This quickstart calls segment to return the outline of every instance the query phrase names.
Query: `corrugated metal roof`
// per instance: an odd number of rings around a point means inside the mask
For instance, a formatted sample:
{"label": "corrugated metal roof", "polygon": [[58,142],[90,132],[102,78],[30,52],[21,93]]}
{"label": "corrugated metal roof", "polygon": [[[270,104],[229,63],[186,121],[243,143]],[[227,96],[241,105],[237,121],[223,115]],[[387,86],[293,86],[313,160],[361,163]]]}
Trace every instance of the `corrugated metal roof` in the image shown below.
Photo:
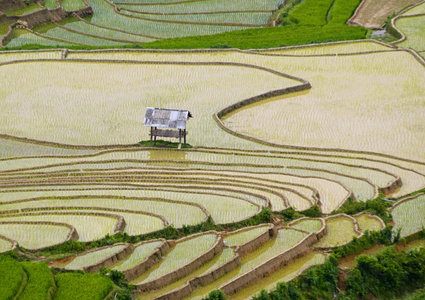
{"label": "corrugated metal roof", "polygon": [[144,125],[151,127],[160,127],[182,129],[186,129],[186,122],[191,115],[188,110],[180,110],[168,109],[154,108],[148,107],[146,113],[144,120]]}

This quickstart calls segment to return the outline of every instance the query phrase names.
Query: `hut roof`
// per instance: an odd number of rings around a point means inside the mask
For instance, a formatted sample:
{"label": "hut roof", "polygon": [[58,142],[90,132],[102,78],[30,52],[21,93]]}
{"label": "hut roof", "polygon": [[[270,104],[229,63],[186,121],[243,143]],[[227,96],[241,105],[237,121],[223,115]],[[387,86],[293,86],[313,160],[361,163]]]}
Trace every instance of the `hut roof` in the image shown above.
{"label": "hut roof", "polygon": [[191,113],[187,110],[164,109],[160,108],[154,108],[148,107],[145,115],[144,122],[144,126],[155,127],[160,127],[182,129],[186,129],[186,123],[188,118],[192,117]]}

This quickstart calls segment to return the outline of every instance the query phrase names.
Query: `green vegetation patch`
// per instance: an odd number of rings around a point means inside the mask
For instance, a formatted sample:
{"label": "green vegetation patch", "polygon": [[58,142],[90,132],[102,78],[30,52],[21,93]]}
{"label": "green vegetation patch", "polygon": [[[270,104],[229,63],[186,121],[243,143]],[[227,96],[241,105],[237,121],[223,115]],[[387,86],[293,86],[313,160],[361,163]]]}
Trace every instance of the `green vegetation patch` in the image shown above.
{"label": "green vegetation patch", "polygon": [[54,299],[57,300],[73,300],[77,299],[82,300],[99,300],[103,299],[112,291],[113,287],[113,283],[106,277],[99,274],[92,274],[88,273],[84,274],[78,273],[64,273],[56,275],[56,282],[58,289]]}
{"label": "green vegetation patch", "polygon": [[310,26],[288,25],[289,26],[269,27],[261,29],[250,29],[242,31],[235,31],[206,36],[197,36],[162,40],[144,44],[144,48],[180,49],[195,48],[237,48],[241,49],[270,48],[284,46],[298,45],[336,41],[364,39],[368,30],[362,27],[349,27],[345,25],[338,25],[325,27],[319,26]]}
{"label": "green vegetation patch", "polygon": [[22,267],[19,263],[14,260],[10,258],[5,256],[1,256],[0,259],[0,299],[5,300],[12,299],[13,297],[18,291],[23,281],[24,271]]}
{"label": "green vegetation patch", "polygon": [[21,262],[21,264],[28,276],[28,282],[23,292],[18,299],[23,300],[45,300],[47,296],[49,290],[55,286],[54,280],[51,272],[46,263]]}
{"label": "green vegetation patch", "polygon": [[348,297],[340,295],[339,299],[356,299],[359,297],[367,297],[371,293],[379,299],[389,299],[396,296],[400,296],[405,292],[409,292],[413,289],[424,286],[425,280],[425,248],[416,249],[406,252],[396,252],[395,247],[391,247],[375,257],[364,255],[359,256],[356,260],[357,264],[346,281],[346,292]]}

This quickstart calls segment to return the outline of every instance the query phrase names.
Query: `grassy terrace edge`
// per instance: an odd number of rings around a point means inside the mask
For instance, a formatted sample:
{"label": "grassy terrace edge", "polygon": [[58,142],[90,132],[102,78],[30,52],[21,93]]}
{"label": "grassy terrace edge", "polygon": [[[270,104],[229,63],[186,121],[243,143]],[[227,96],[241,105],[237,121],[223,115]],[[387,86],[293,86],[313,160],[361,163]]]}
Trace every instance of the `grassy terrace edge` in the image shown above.
{"label": "grassy terrace edge", "polygon": [[[128,48],[153,49],[195,49],[218,48],[254,49],[265,48],[271,48],[333,42],[366,39],[368,35],[368,29],[361,27],[353,27],[339,24],[330,26],[298,26],[292,25],[280,27],[268,27],[260,29],[250,29],[210,35],[168,39],[142,44],[125,45],[121,47],[117,46],[112,48],[120,48],[124,49]],[[0,48],[0,51],[14,50],[51,49],[56,49],[50,46],[32,45],[28,44],[21,47],[8,47]],[[77,46],[66,47],[67,49],[78,50],[103,49],[109,49],[112,47],[106,46]],[[58,46],[56,48],[65,48]]]}

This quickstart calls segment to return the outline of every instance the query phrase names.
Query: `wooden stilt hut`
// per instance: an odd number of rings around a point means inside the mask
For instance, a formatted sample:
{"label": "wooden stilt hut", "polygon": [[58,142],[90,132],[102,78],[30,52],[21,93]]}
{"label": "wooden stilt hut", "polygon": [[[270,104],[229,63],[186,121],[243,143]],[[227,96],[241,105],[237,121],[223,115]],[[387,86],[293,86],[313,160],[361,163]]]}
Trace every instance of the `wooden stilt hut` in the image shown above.
{"label": "wooden stilt hut", "polygon": [[[164,109],[160,108],[154,108],[148,107],[145,115],[144,122],[144,126],[150,127],[150,140],[151,146],[156,144],[157,137],[179,138],[179,144],[178,149],[181,149],[182,139],[183,138],[185,147],[186,145],[186,137],[188,133],[186,129],[186,123],[189,118],[192,117],[191,113],[187,110]],[[157,129],[159,128],[170,128],[168,129]]]}

